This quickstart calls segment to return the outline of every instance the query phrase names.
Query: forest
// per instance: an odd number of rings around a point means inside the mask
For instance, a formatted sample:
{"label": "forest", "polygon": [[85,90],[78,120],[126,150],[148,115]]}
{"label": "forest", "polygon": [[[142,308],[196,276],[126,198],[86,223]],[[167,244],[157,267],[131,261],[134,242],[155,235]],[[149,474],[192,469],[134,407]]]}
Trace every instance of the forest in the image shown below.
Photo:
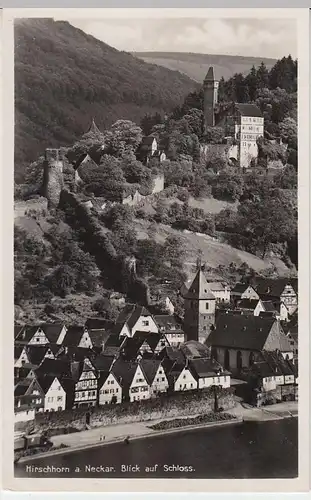
{"label": "forest", "polygon": [[[290,56],[280,60],[268,71],[263,63],[245,76],[237,74],[227,81],[221,81],[219,107],[225,108],[231,101],[254,102],[261,110],[265,120],[265,136],[258,141],[259,153],[258,162],[246,173],[219,153],[224,143],[225,132],[220,126],[203,132],[203,109],[202,89],[189,93],[181,106],[177,105],[169,114],[148,112],[143,116],[139,125],[131,120],[118,120],[111,127],[95,133],[89,132],[64,150],[66,157],[64,172],[67,189],[71,190],[73,169],[69,159],[106,145],[99,165],[86,165],[82,173],[83,183],[73,201],[63,196],[59,209],[48,215],[50,227],[44,233],[44,241],[40,243],[25,231],[15,230],[15,276],[16,304],[22,307],[26,300],[44,301],[48,310],[48,303],[53,296],[65,297],[73,293],[95,294],[96,290],[119,290],[139,302],[147,301],[149,279],[169,281],[176,292],[185,278],[183,271],[184,250],[178,238],[169,237],[161,244],[151,239],[138,239],[135,232],[135,220],[144,218],[155,224],[162,223],[177,229],[204,233],[225,239],[231,245],[264,258],[270,251],[282,258],[290,270],[298,268],[297,243],[297,63]],[[88,213],[81,200],[99,197],[116,202],[125,188],[137,188],[146,194],[150,193],[151,179],[160,169],[165,173],[165,190],[151,202],[153,211],[148,213],[141,207],[131,208],[119,204],[110,206],[100,213],[93,209]],[[142,165],[135,155],[142,136],[150,134],[156,137],[161,149],[166,150],[167,160],[161,164]],[[15,198],[24,199],[38,195],[42,178],[42,158],[26,167],[24,184],[15,186]],[[209,214],[189,203],[190,197],[199,199],[211,197],[237,203],[237,209],[227,208],[216,214]],[[126,264],[131,257],[135,257],[137,264],[137,275],[134,280]],[[201,144],[214,146],[206,156],[201,154]],[[58,233],[59,223],[67,225],[66,235]],[[179,202],[166,203],[173,198]]]}

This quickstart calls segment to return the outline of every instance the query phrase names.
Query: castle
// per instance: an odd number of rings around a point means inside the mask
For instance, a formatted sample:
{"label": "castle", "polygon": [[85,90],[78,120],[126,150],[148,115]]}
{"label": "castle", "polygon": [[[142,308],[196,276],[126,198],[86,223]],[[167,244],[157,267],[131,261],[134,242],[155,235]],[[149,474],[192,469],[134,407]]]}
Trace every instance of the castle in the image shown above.
{"label": "castle", "polygon": [[[219,80],[215,79],[214,68],[210,67],[203,82],[204,96],[204,129],[217,126],[224,128],[227,141],[231,145],[235,143],[237,146],[237,155],[236,159],[241,168],[249,168],[252,160],[256,160],[258,156],[258,152],[257,139],[264,136],[264,119],[260,110],[255,104],[237,103],[230,105],[223,111],[219,105],[218,97]],[[228,157],[232,156],[229,151]]]}

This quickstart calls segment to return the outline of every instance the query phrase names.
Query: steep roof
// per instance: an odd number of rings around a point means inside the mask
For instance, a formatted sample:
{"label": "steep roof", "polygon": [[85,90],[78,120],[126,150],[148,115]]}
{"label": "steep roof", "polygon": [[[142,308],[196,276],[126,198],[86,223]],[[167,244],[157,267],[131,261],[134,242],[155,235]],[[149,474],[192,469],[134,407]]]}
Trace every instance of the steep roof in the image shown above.
{"label": "steep roof", "polygon": [[202,270],[203,269],[199,269],[194,279],[189,287],[187,292],[184,297],[186,299],[198,300],[205,299],[215,299],[215,297],[210,290],[206,279]]}
{"label": "steep roof", "polygon": [[25,346],[23,345],[14,345],[14,359],[17,360],[18,360]]}
{"label": "steep roof", "polygon": [[110,334],[109,332],[103,329],[99,330],[101,329],[95,330],[89,329],[88,332],[92,342],[93,347],[102,347],[100,346],[104,345],[105,341],[109,338]]}
{"label": "steep roof", "polygon": [[239,113],[244,116],[255,117],[261,117],[263,116],[261,111],[256,105],[252,104],[240,103],[236,103],[236,107]]}
{"label": "steep roof", "polygon": [[110,320],[108,320],[104,318],[88,318],[85,323],[85,327],[90,330],[107,330],[112,328],[114,324],[114,322]]}
{"label": "steep roof", "polygon": [[63,346],[73,347],[77,347],[80,342],[85,330],[83,326],[69,326],[62,343]]}
{"label": "steep roof", "polygon": [[225,374],[229,374],[229,372],[222,370],[222,366],[215,360],[212,358],[202,358],[198,359],[192,359],[189,363],[189,368],[191,372],[195,377],[196,379],[205,377],[214,376],[220,374],[220,373]]}
{"label": "steep roof", "polygon": [[274,313],[278,311],[276,309],[275,306],[272,301],[262,301],[262,303],[266,312],[272,312]]}
{"label": "steep roof", "polygon": [[114,361],[114,357],[112,356],[101,355],[92,359],[92,363],[97,371],[102,372],[109,372]]}
{"label": "steep roof", "polygon": [[46,323],[39,326],[41,327],[41,328],[44,332],[50,343],[56,343],[64,326],[64,324],[60,323]]}
{"label": "steep roof", "polygon": [[41,388],[45,395],[47,393],[50,388],[56,377],[52,375],[45,375],[43,376],[39,376],[37,377],[37,381]]}
{"label": "steep roof", "polygon": [[138,364],[137,362],[126,361],[121,359],[116,360],[111,369],[111,371],[118,381],[122,387],[128,388],[131,384],[135,374]]}
{"label": "steep roof", "polygon": [[14,339],[18,339],[17,338],[21,333],[24,328],[24,326],[18,325],[14,325]]}
{"label": "steep roof", "polygon": [[181,322],[180,320],[175,317],[177,316],[170,315],[166,314],[168,315],[156,315],[155,314],[154,319],[159,328],[160,329],[166,332],[166,333],[179,331],[183,331],[183,327]]}
{"label": "steep roof", "polygon": [[210,351],[210,349],[205,345],[197,341],[192,340],[192,341],[185,342],[185,343],[180,346],[180,350],[182,351],[184,355],[187,359],[198,358],[205,358],[209,357]]}
{"label": "steep roof", "polygon": [[102,135],[101,131],[100,131],[95,122],[94,118],[93,118],[90,126],[86,133],[84,135],[91,133],[97,135]]}
{"label": "steep roof", "polygon": [[245,292],[251,285],[244,283],[236,283],[236,284],[231,291],[232,294],[236,293],[241,294]]}
{"label": "steep roof", "polygon": [[45,358],[40,365],[35,371],[36,375],[40,376],[46,375],[66,377],[70,378],[72,374],[71,369],[71,364],[69,361],[65,360]]}
{"label": "steep roof", "polygon": [[22,329],[20,331],[15,339],[17,341],[25,342],[26,343],[30,341],[33,337],[37,331],[40,327],[40,325],[35,325],[37,326],[26,326]]}
{"label": "steep roof", "polygon": [[257,299],[243,299],[239,301],[237,305],[238,308],[245,309],[254,310],[258,304],[259,300]]}
{"label": "steep roof", "polygon": [[40,365],[43,359],[49,348],[48,345],[29,345],[26,350],[28,359],[31,364],[36,365]]}
{"label": "steep roof", "polygon": [[212,292],[215,291],[225,291],[225,286],[222,282],[218,281],[214,282],[209,282],[208,280],[208,283],[209,287]]}
{"label": "steep roof", "polygon": [[216,79],[215,80],[214,67],[212,66],[210,66],[205,77],[204,81],[215,81]]}
{"label": "steep roof", "polygon": [[159,360],[143,359],[138,363],[141,368],[149,385],[153,383],[154,379],[160,365],[161,365],[161,361]]}
{"label": "steep roof", "polygon": [[296,292],[295,288],[297,280],[286,278],[271,279],[265,278],[256,278],[256,284],[254,285],[256,290],[259,295],[266,295],[279,298],[287,285],[291,285]]}
{"label": "steep roof", "polygon": [[143,137],[141,142],[141,146],[150,146],[152,145],[154,140],[156,140],[157,139],[153,136],[149,135],[150,136],[145,136]]}
{"label": "steep roof", "polygon": [[207,340],[210,345],[215,346],[231,348],[237,348],[253,350],[262,350],[270,333],[271,329],[275,322],[275,318],[247,315],[231,315],[219,315],[216,320],[216,325],[215,330],[212,330]]}
{"label": "steep roof", "polygon": [[141,316],[151,316],[151,314],[144,306],[133,304],[127,304],[121,311],[117,318],[116,322],[119,323],[127,324],[130,329],[134,327],[138,320]]}

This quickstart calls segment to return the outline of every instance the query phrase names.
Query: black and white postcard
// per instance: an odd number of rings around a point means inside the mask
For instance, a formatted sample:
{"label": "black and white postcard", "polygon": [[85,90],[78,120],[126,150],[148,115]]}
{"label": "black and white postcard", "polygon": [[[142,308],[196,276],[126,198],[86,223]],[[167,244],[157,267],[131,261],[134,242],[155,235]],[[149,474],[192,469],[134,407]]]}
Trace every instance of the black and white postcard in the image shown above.
{"label": "black and white postcard", "polygon": [[307,9],[105,9],[13,10],[4,11],[3,116],[4,185],[3,224],[7,236],[3,341],[5,452],[5,476],[8,488],[19,490],[80,490],[89,490],[304,491],[308,485],[309,311],[309,15]]}

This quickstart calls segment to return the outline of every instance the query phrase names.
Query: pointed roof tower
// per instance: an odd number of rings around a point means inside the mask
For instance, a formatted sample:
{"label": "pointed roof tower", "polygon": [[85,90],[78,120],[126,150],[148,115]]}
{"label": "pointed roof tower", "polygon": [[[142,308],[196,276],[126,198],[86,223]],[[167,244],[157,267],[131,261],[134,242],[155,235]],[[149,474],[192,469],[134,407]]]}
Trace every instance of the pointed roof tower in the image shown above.
{"label": "pointed roof tower", "polygon": [[209,288],[208,284],[201,267],[197,270],[197,273],[188,290],[184,297],[185,299],[196,300],[206,300],[208,299],[211,300],[216,298]]}
{"label": "pointed roof tower", "polygon": [[87,132],[85,133],[89,134],[87,133],[98,134],[102,134],[98,127],[97,126],[95,122],[94,118],[92,118],[92,122]]}
{"label": "pointed roof tower", "polygon": [[204,81],[210,82],[212,81],[216,81],[215,75],[214,74],[214,70],[213,66],[210,66],[206,75]]}

